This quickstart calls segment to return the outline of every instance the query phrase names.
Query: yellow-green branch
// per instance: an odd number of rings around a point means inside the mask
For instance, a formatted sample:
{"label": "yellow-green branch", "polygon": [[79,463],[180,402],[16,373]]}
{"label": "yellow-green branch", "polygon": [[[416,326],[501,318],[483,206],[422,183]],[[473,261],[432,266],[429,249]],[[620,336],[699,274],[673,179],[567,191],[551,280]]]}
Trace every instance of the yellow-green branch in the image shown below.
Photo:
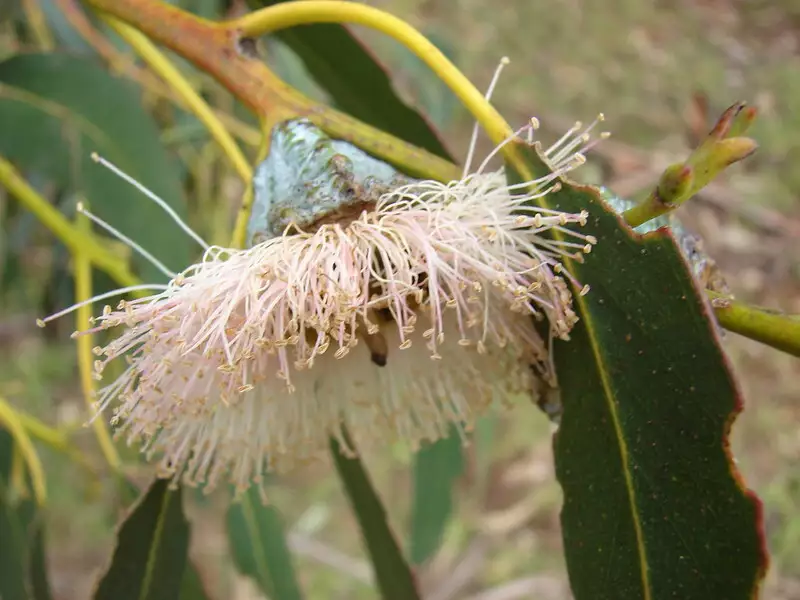
{"label": "yellow-green branch", "polygon": [[[95,29],[76,0],[54,0],[60,11],[76,32],[105,60],[112,72],[121,74],[135,81],[146,91],[168,100],[185,109],[190,110],[184,100],[152,73],[136,64],[135,59],[117,49],[99,30]],[[262,136],[254,127],[219,109],[212,109],[215,115],[228,131],[245,144],[252,147],[258,147]]]}
{"label": "yellow-green branch", "polygon": [[[242,202],[237,213],[231,238],[231,247],[236,248],[243,248],[246,243],[247,228],[252,212],[255,191],[251,181],[248,185],[243,195]],[[274,124],[269,116],[264,116],[260,125],[263,132],[262,139],[258,152],[257,160],[260,162],[264,160],[268,154],[271,141],[270,133]]]}
{"label": "yellow-green branch", "polygon": [[[83,394],[90,417],[94,414],[93,401],[95,390],[95,382],[93,376],[93,361],[92,356],[93,338],[91,334],[85,333],[77,338],[78,363]],[[79,250],[73,256],[76,299],[76,303],[80,304],[92,297],[92,267],[90,258],[83,252]],[[91,424],[106,462],[115,470],[119,470],[122,463],[103,420],[99,418],[94,418]],[[77,331],[86,331],[91,328],[92,304],[83,304],[77,309],[76,326]],[[91,223],[86,215],[78,214],[76,218],[76,229],[90,235],[91,229]]]}
{"label": "yellow-green branch", "polygon": [[499,143],[512,135],[513,131],[503,118],[485,98],[483,94],[463,75],[441,51],[419,32],[403,20],[381,10],[357,3],[334,0],[306,0],[302,2],[284,3],[258,10],[227,23],[229,27],[237,29],[246,37],[254,37],[299,25],[317,23],[349,23],[365,26],[390,36],[402,44],[428,65],[435,74],[451,89],[480,124],[495,143]]}
{"label": "yellow-green branch", "polygon": [[268,116],[270,125],[292,119],[307,118],[332,136],[355,144],[370,153],[400,167],[410,175],[424,178],[450,180],[458,177],[460,172],[452,163],[361,122],[348,115],[314,102],[278,78],[263,61],[249,57],[241,49],[239,43],[244,34],[233,22],[222,24],[198,18],[170,5],[152,0],[83,0],[86,4],[133,26],[155,41],[176,52],[215,78],[262,119]]}
{"label": "yellow-green branch", "polygon": [[180,72],[158,48],[139,31],[113,17],[105,16],[104,19],[174,91],[188,108],[205,126],[213,138],[219,145],[242,180],[249,184],[252,177],[252,170],[249,163],[231,135],[208,105]]}
{"label": "yellow-green branch", "polygon": [[669,212],[673,211],[696,194],[727,167],[748,157],[757,149],[757,144],[754,140],[741,136],[749,129],[756,117],[757,111],[743,102],[737,102],[726,110],[706,137],[684,162],[671,165],[664,171],[656,187],[644,201],[626,211],[622,216],[631,227],[636,227]]}
{"label": "yellow-green branch", "polygon": [[46,227],[74,254],[82,251],[100,269],[105,272],[122,286],[134,286],[140,283],[124,261],[107,251],[94,235],[79,230],[46,200],[37,193],[17,172],[13,165],[0,155],[0,184],[19,200],[22,205],[36,216],[42,224]]}
{"label": "yellow-green branch", "polygon": [[4,425],[13,439],[30,475],[33,489],[37,504],[42,505],[46,502],[46,482],[41,462],[30,438],[24,426],[17,413],[13,408],[4,398],[0,396],[0,420]]}
{"label": "yellow-green branch", "polygon": [[81,451],[70,442],[67,435],[62,431],[49,426],[33,416],[22,411],[12,407],[19,421],[30,436],[45,444],[54,450],[63,454],[88,471],[91,475],[96,475],[95,470]]}
{"label": "yellow-green branch", "polygon": [[715,315],[720,325],[726,329],[778,349],[795,356],[800,357],[800,316],[789,316],[750,306],[730,300],[715,292],[706,291],[711,300]]}

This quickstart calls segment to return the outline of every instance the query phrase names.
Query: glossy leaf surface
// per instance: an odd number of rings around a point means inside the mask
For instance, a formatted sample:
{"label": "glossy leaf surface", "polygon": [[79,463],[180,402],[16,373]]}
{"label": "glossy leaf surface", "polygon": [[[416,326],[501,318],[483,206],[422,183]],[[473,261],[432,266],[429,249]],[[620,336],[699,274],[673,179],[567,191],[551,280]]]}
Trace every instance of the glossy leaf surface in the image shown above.
{"label": "glossy leaf surface", "polygon": [[[581,319],[568,342],[556,342],[555,357],[563,406],[561,424],[554,443],[557,476],[565,495],[562,518],[565,552],[575,599],[751,598],[763,575],[766,562],[759,501],[744,488],[730,454],[728,435],[735,416],[741,409],[740,393],[718,339],[709,306],[667,228],[641,236],[632,232],[604,202],[595,188],[567,185],[545,199],[549,208],[570,212],[589,211],[588,225],[580,230],[600,240],[584,264],[570,263],[570,271],[592,291],[576,300]],[[538,159],[530,157],[536,169],[542,169]]]}

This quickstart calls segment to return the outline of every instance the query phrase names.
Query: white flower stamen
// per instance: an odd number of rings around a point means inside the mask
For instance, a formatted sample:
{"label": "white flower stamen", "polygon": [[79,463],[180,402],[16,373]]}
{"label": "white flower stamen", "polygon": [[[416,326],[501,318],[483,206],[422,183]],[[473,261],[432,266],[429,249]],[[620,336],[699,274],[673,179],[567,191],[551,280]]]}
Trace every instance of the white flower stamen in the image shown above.
{"label": "white flower stamen", "polygon": [[92,153],[91,158],[95,161],[108,169],[128,183],[133,186],[163,209],[177,225],[203,248],[208,249],[209,245],[195,232],[184,222],[169,204],[145,186],[131,177],[112,163],[96,153]]}
{"label": "white flower stamen", "polygon": [[173,272],[140,245],[99,217],[93,214],[85,208],[82,202],[79,202],[76,208],[77,212],[87,217],[93,222],[122,242],[147,260],[170,279],[174,278],[177,274]]}
{"label": "white flower stamen", "polygon": [[601,140],[606,139],[610,136],[610,132],[602,132],[598,138],[592,138],[591,133],[597,125],[605,120],[605,115],[601,112],[589,126],[583,129],[583,124],[579,121],[556,142],[545,151],[545,155],[553,168],[557,170],[575,161],[582,165],[585,160],[585,154],[589,151]]}
{"label": "white flower stamen", "polygon": [[[470,173],[470,169],[476,146],[480,127],[477,121],[473,126],[467,155],[464,164],[464,168],[462,174],[463,179]],[[485,98],[488,102],[490,100],[498,82],[504,67],[510,63],[509,57],[502,57],[499,64],[496,68],[489,85],[485,94]]]}
{"label": "white flower stamen", "polygon": [[47,323],[71,313],[83,306],[91,304],[98,301],[117,296],[121,296],[132,292],[145,291],[156,289],[166,290],[169,286],[161,284],[143,284],[119,288],[97,295],[85,300],[72,305],[43,319],[37,319],[37,326],[44,327]]}

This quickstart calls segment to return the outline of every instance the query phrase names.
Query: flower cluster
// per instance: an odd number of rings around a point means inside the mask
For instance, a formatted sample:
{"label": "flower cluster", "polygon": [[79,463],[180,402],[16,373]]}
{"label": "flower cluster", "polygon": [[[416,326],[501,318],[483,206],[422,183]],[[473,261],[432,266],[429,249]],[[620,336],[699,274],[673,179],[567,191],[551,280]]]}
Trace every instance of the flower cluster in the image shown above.
{"label": "flower cluster", "polygon": [[566,337],[577,319],[560,260],[589,252],[596,240],[575,230],[586,222],[587,214],[567,214],[540,208],[533,202],[559,186],[558,176],[581,163],[587,135],[578,128],[547,152],[556,171],[536,181],[510,185],[502,170],[485,172],[485,167],[455,182],[416,181],[390,190],[355,215],[269,238],[246,250],[207,247],[202,260],[171,279],[164,289],[146,298],[121,301],[115,310],[106,306],[91,331],[111,330],[118,336],[95,351],[98,380],[110,362],[123,356],[129,365],[123,374],[98,392],[98,410],[112,409],[118,435],[142,444],[149,455],[159,457],[160,475],[213,488],[226,474],[240,492],[269,471],[281,472],[326,456],[331,435],[350,452],[349,438],[360,449],[398,439],[415,445],[446,436],[452,423],[463,433],[490,404],[506,402],[516,394],[533,394],[536,377],[551,377],[547,340],[539,337],[533,319],[547,320],[551,337]]}

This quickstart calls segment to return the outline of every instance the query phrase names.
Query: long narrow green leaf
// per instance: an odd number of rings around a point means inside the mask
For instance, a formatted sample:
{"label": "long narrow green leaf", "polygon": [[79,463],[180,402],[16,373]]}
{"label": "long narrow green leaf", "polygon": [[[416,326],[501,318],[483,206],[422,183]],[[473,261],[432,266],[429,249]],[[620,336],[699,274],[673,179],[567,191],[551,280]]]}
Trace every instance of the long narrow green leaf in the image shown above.
{"label": "long narrow green leaf", "polygon": [[51,600],[52,596],[47,569],[47,563],[45,549],[45,539],[43,521],[44,515],[39,511],[36,516],[36,521],[31,520],[31,525],[28,531],[33,531],[29,553],[29,561],[27,565],[27,571],[30,583],[30,597],[34,600]]}
{"label": "long narrow green leaf", "polygon": [[[425,118],[402,101],[396,93],[385,69],[364,45],[359,42],[344,26],[332,24],[314,24],[277,32],[277,36],[303,60],[309,73],[321,87],[327,91],[340,109],[369,124],[445,158],[451,157],[438,136]],[[252,9],[281,3],[288,0],[247,0]]]}
{"label": "long narrow green leaf", "polygon": [[[204,583],[196,564],[190,558],[186,564],[181,585],[180,597],[179,600],[208,600],[210,596],[206,590]],[[116,474],[117,491],[119,495],[120,504],[125,507],[132,505],[140,495],[140,490],[133,483],[121,473]]]}
{"label": "long narrow green leaf", "polygon": [[257,489],[252,488],[239,500],[230,505],[227,515],[227,527],[230,545],[237,568],[254,580],[265,594],[272,598],[283,600],[300,600],[302,596],[286,540],[281,516],[273,506],[263,506]]}
{"label": "long narrow green leaf", "polygon": [[348,458],[341,453],[339,444],[332,438],[331,448],[337,471],[344,485],[347,495],[358,521],[361,534],[364,541],[374,569],[376,581],[383,600],[419,600],[420,597],[412,570],[405,559],[393,533],[390,528],[386,511],[359,458]]}
{"label": "long narrow green leaf", "polygon": [[463,473],[464,464],[461,439],[453,427],[450,436],[435,443],[424,447],[415,456],[413,469],[414,475],[414,494],[411,519],[410,558],[413,564],[420,565],[433,556],[440,546],[444,532],[453,510],[453,488],[456,481]]}
{"label": "long narrow green leaf", "polygon": [[187,559],[189,536],[189,526],[182,509],[181,489],[170,490],[168,480],[156,479],[123,521],[117,536],[117,543],[109,568],[101,579],[94,596],[94,600],[173,600],[179,597]]}
{"label": "long narrow green leaf", "polygon": [[[729,454],[728,432],[742,402],[719,341],[706,303],[674,241],[666,229],[639,237],[623,224],[594,188],[567,185],[547,198],[547,207],[570,212],[588,210],[591,216],[582,231],[600,240],[584,264],[569,264],[573,275],[592,288],[589,294],[575,299],[581,319],[568,342],[557,342],[555,356],[563,403],[561,426],[555,440],[556,473],[564,492],[562,519],[564,543],[572,590],[577,600],[679,598],[683,600],[752,599],[763,576],[766,563],[760,502],[745,488]],[[539,160],[531,156],[532,163],[541,168]]]}
{"label": "long narrow green leaf", "polygon": [[5,600],[50,600],[51,596],[45,561],[44,542],[44,533],[42,523],[42,514],[31,498],[15,498],[9,485],[11,472],[13,440],[6,430],[0,429],[0,599]]}

